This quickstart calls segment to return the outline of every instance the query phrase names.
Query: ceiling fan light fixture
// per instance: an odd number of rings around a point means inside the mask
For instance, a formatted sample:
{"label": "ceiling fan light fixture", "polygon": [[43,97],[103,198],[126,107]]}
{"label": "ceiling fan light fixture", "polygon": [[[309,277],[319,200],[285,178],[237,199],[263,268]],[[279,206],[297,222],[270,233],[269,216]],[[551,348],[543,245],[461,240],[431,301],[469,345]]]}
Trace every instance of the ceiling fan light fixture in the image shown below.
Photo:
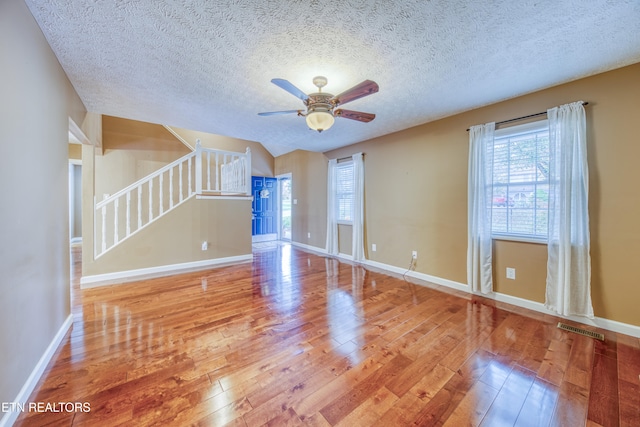
{"label": "ceiling fan light fixture", "polygon": [[316,131],[320,132],[330,129],[334,123],[335,119],[333,115],[330,111],[322,110],[316,110],[309,112],[306,116],[306,121],[309,128]]}
{"label": "ceiling fan light fixture", "polygon": [[337,116],[366,123],[371,121],[375,118],[375,114],[349,110],[345,110],[341,108],[336,110],[337,107],[360,98],[378,92],[379,87],[374,81],[366,80],[336,96],[326,92],[322,92],[322,88],[328,83],[326,77],[316,76],[313,80],[314,85],[318,88],[318,92],[307,94],[285,79],[275,78],[271,82],[303,101],[307,110],[294,110],[267,112],[257,113],[261,116],[266,116],[295,113],[299,116],[305,116],[308,127],[320,133],[332,127]]}

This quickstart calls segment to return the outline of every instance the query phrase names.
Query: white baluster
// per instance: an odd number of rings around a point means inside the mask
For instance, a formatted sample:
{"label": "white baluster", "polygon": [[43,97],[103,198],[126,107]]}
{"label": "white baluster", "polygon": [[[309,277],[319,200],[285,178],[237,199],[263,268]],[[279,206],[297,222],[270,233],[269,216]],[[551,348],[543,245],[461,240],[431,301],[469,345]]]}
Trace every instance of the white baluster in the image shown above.
{"label": "white baluster", "polygon": [[202,150],[199,138],[196,142],[196,149],[195,172],[195,177],[196,183],[195,181],[196,194],[202,194]]}
{"label": "white baluster", "polygon": [[131,193],[130,191],[125,194],[127,194],[126,199],[126,237],[130,236],[131,230],[130,224],[131,210]]}
{"label": "white baluster", "polygon": [[[102,230],[101,253],[105,251],[106,251],[106,205],[104,205],[101,210],[102,216]],[[109,194],[104,194],[103,200],[107,198]]]}
{"label": "white baluster", "polygon": [[211,152],[209,151],[207,151],[207,190],[210,191],[211,189]]}
{"label": "white baluster", "polygon": [[96,197],[94,194],[94,201],[93,222],[93,251],[94,261],[98,255],[97,250],[97,216],[96,201]]}
{"label": "white baluster", "polygon": [[118,229],[119,221],[118,209],[119,207],[119,198],[114,199],[114,247],[119,241]]}
{"label": "white baluster", "polygon": [[138,190],[137,195],[138,195],[137,199],[138,213],[137,211],[138,225],[138,231],[142,226],[142,185],[139,185],[137,189]]}
{"label": "white baluster", "polygon": [[164,210],[163,201],[163,179],[164,173],[161,173],[159,177],[159,216],[162,216]]}
{"label": "white baluster", "polygon": [[182,202],[183,200],[183,163],[182,161],[179,165],[179,189],[180,187],[179,194],[179,201]]}
{"label": "white baluster", "polygon": [[229,191],[231,170],[232,165],[229,163],[227,154],[223,154],[223,163],[225,166],[225,172],[223,178],[224,184],[222,188],[223,191]]}
{"label": "white baluster", "polygon": [[216,152],[215,157],[215,169],[216,173],[215,177],[216,185],[215,187],[216,191],[220,191],[220,175],[219,168],[220,170],[219,159],[219,154],[220,153]]}
{"label": "white baluster", "polygon": [[192,161],[193,159],[197,159],[198,158],[194,156],[194,157],[189,158],[188,165],[188,194],[190,197],[193,193],[192,184]]}
{"label": "white baluster", "polygon": [[153,199],[152,195],[153,187],[153,181],[152,178],[149,182],[149,222],[152,222],[153,220],[153,213],[152,204]]}
{"label": "white baluster", "polygon": [[173,174],[174,168],[172,168],[170,169],[169,180],[169,196],[170,200],[169,203],[169,207],[170,209],[173,208]]}
{"label": "white baluster", "polygon": [[247,147],[246,151],[245,176],[245,180],[244,184],[245,188],[245,191],[247,195],[251,195],[251,169],[250,164],[251,166],[251,151],[249,147]]}

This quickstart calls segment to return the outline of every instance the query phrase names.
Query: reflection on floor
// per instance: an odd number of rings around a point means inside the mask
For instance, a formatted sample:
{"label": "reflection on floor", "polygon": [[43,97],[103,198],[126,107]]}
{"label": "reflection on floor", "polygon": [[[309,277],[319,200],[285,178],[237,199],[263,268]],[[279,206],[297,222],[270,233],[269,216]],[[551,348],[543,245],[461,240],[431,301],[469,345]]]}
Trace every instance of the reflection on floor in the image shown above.
{"label": "reflection on floor", "polygon": [[91,412],[24,412],[15,425],[85,425],[94,426],[146,425],[250,426],[272,425],[357,426],[515,426],[640,426],[640,339],[606,331],[604,342],[556,328],[559,319],[425,283],[419,284],[330,257],[314,255],[289,244],[270,242],[254,251],[253,262],[127,284],[81,290],[75,282],[72,299],[74,322],[29,402],[88,402]]}
{"label": "reflection on floor", "polygon": [[256,242],[252,244],[252,248],[254,251],[257,250],[273,249],[279,246],[288,245],[290,245],[290,242],[283,241],[277,240],[273,240],[269,241],[261,242]]}

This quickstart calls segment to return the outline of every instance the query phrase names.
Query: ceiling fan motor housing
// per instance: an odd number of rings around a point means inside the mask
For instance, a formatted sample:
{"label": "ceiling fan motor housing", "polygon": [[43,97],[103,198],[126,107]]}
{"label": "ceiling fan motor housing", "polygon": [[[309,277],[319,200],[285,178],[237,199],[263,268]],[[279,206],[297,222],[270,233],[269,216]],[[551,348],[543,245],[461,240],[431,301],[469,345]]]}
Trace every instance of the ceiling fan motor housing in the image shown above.
{"label": "ceiling fan motor housing", "polygon": [[305,103],[307,107],[307,114],[314,112],[328,112],[332,114],[334,113],[332,111],[335,106],[331,100],[333,97],[333,95],[328,93],[314,93],[309,95],[307,100]]}

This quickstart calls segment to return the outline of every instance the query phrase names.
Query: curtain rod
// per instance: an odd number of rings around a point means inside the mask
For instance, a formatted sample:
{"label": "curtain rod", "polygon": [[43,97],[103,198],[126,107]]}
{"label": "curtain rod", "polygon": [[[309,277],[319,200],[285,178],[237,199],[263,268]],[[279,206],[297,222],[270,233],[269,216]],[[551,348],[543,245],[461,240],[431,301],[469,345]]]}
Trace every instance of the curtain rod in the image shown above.
{"label": "curtain rod", "polygon": [[[506,120],[494,123],[497,125],[508,123],[538,116],[547,114],[547,111],[543,111],[545,112],[541,112],[524,116]],[[585,106],[589,104],[588,102],[583,102],[582,106]],[[469,128],[465,130],[468,132],[471,129]]]}
{"label": "curtain rod", "polygon": [[[353,156],[347,156],[345,157],[336,159],[337,163],[338,162],[349,160],[352,160],[353,158]],[[365,156],[365,154],[363,151],[362,155]]]}

